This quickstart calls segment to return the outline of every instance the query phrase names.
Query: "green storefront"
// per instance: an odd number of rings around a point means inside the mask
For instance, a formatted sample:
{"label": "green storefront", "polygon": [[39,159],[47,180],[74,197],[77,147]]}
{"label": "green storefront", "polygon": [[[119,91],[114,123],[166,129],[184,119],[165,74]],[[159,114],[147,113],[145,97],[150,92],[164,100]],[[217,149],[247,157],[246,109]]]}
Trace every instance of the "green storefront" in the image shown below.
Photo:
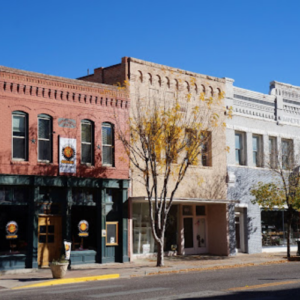
{"label": "green storefront", "polygon": [[[27,268],[34,268],[46,266],[54,259],[58,259],[63,252],[63,240],[72,241],[71,264],[125,262],[129,261],[128,252],[128,208],[127,195],[129,180],[80,178],[61,176],[52,177],[42,176],[0,175],[0,270]],[[8,238],[7,224],[12,221],[17,224],[18,230],[13,239]],[[82,221],[86,221],[88,225],[88,235],[83,237],[79,235],[78,224]]]}

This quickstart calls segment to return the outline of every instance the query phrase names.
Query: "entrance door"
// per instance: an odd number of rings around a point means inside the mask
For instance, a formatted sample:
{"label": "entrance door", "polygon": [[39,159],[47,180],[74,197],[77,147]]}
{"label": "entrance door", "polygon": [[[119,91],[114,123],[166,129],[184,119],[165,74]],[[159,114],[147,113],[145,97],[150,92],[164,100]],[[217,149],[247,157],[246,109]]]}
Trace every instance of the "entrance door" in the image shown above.
{"label": "entrance door", "polygon": [[194,230],[193,221],[193,217],[184,217],[183,221],[184,229],[184,243],[185,253],[188,254],[192,254],[194,251]]}
{"label": "entrance door", "polygon": [[195,236],[194,234],[195,242],[195,247],[196,253],[201,253],[206,252],[206,225],[205,218],[201,217],[196,217],[195,220],[194,229],[195,227]]}
{"label": "entrance door", "polygon": [[61,222],[61,216],[39,216],[38,223],[38,265],[41,267],[49,266],[49,262],[50,262],[54,259],[59,259],[61,252],[62,243]]}
{"label": "entrance door", "polygon": [[[206,227],[205,206],[200,206],[184,205],[183,208],[183,216],[184,238],[184,250],[185,254],[198,254],[207,252],[207,246]],[[184,216],[188,214],[191,216]]]}

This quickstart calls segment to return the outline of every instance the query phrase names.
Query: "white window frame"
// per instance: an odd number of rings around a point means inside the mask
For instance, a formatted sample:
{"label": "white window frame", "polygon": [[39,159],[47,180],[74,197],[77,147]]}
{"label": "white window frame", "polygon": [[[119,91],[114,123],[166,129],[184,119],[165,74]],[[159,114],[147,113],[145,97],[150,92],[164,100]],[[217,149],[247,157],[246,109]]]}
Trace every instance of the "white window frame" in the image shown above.
{"label": "white window frame", "polygon": [[[52,152],[52,117],[46,114],[40,114],[39,116],[38,114],[37,134],[37,152],[38,162],[45,162],[47,163],[52,162],[53,153]],[[49,160],[41,159],[39,157],[39,141],[48,141],[50,145],[51,149],[50,154],[50,158]],[[50,128],[49,139],[41,138],[39,136],[39,121],[40,119],[47,120],[50,122]]]}
{"label": "white window frame", "polygon": [[[28,120],[28,114],[24,112],[20,111],[15,111],[13,112],[12,113],[12,144],[11,146],[12,152],[11,154],[12,160],[19,161],[28,161]],[[24,119],[25,134],[24,137],[16,136],[14,136],[13,121],[14,123],[14,116],[23,117]],[[13,145],[14,139],[24,139],[25,141],[24,158],[15,158],[14,156],[14,152]]]}
{"label": "white window frame", "polygon": [[[102,164],[103,166],[107,166],[114,167],[115,160],[114,159],[114,128],[113,124],[112,124],[108,122],[103,122],[101,127],[102,135]],[[103,127],[109,127],[111,128],[112,138],[112,144],[104,144],[103,139]],[[111,147],[111,162],[110,164],[106,163],[105,164],[103,160],[104,156],[103,154],[105,152],[103,151],[104,147]]]}
{"label": "white window frame", "polygon": [[[262,140],[263,142],[262,136],[257,134],[253,134],[252,137],[252,161],[254,166],[257,167],[263,167],[263,145]],[[255,151],[253,145],[254,147],[253,140],[256,139],[257,139],[257,148]],[[254,153],[256,153],[256,163],[254,160]]]}
{"label": "white window frame", "polygon": [[[94,124],[92,121],[85,119],[83,120],[81,120],[80,130],[81,138],[81,164],[83,164],[89,166],[93,165],[94,163],[94,159],[93,155],[94,151]],[[82,140],[82,125],[84,124],[86,124],[90,125],[91,135],[91,142],[86,142]],[[83,144],[87,145],[91,145],[91,154],[90,152],[91,158],[91,162],[84,162],[83,159],[82,155],[83,151],[82,150],[82,146]]]}
{"label": "white window frame", "polygon": [[[247,165],[246,145],[246,136],[245,132],[235,131],[234,139],[235,147],[235,153],[234,151],[235,159],[235,163],[238,165]],[[239,135],[240,137],[240,149],[236,148],[236,136]],[[239,154],[240,160],[241,161],[237,161],[236,158],[236,152],[237,150],[240,151],[240,156]]]}

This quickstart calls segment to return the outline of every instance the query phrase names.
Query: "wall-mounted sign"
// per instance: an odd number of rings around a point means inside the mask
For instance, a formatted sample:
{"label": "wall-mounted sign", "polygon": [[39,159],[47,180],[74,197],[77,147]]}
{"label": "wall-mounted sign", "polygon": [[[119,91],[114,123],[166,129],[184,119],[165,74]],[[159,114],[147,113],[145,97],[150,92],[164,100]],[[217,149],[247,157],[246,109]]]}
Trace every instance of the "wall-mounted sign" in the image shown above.
{"label": "wall-mounted sign", "polygon": [[106,230],[104,229],[102,229],[102,237],[106,237]]}
{"label": "wall-mounted sign", "polygon": [[106,222],[106,245],[111,246],[117,246],[118,244],[118,222]]}
{"label": "wall-mounted sign", "polygon": [[72,119],[64,118],[60,118],[59,117],[58,122],[59,127],[68,128],[76,128],[76,120]]}
{"label": "wall-mounted sign", "polygon": [[11,221],[6,224],[6,231],[7,233],[6,238],[9,239],[14,239],[18,238],[18,235],[16,234],[18,231],[18,225],[15,221]]}
{"label": "wall-mounted sign", "polygon": [[71,247],[71,242],[64,241],[65,255],[65,259],[68,260],[70,259]]}
{"label": "wall-mounted sign", "polygon": [[66,138],[60,138],[59,147],[59,172],[62,173],[76,173],[76,139]]}
{"label": "wall-mounted sign", "polygon": [[89,227],[89,223],[85,220],[81,220],[83,221],[80,221],[78,225],[79,233],[78,235],[81,237],[87,237],[89,235],[88,231]]}

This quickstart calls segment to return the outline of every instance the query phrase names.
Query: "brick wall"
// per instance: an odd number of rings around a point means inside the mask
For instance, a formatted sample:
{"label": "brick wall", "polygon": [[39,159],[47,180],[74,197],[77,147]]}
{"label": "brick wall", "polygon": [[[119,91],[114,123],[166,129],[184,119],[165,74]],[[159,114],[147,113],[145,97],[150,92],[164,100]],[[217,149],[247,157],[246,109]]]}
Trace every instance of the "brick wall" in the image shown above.
{"label": "brick wall", "polygon": [[[102,167],[102,142],[101,127],[103,122],[109,122],[116,126],[127,126],[127,122],[129,106],[129,100],[126,94],[115,87],[69,79],[13,69],[0,66],[0,102],[1,106],[0,117],[1,138],[0,143],[0,173],[5,174],[49,175],[53,176],[58,175],[59,137],[73,138],[77,139],[76,152],[76,158],[77,170],[76,174],[62,174],[70,176],[128,179],[129,169],[129,163],[121,142],[117,138],[116,129],[115,132],[115,167]],[[12,111],[21,111],[28,114],[28,161],[18,161],[12,159]],[[49,163],[38,162],[37,151],[37,119],[39,114],[46,114],[52,116],[53,126],[53,161]],[[94,166],[81,165],[81,123],[82,119],[88,119],[94,123]],[[68,118],[76,121],[75,128],[59,127],[58,118]],[[116,122],[115,113],[118,117]]]}

